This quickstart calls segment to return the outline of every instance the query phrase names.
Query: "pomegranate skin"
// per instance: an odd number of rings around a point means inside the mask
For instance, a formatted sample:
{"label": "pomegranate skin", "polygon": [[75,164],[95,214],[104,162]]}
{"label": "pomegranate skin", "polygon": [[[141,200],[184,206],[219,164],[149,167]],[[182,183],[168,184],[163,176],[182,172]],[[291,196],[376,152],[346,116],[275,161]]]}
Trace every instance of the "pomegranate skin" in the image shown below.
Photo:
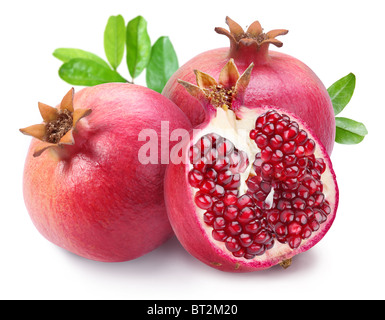
{"label": "pomegranate skin", "polygon": [[193,71],[197,69],[217,79],[221,70],[230,58],[234,60],[241,74],[253,61],[254,65],[250,83],[244,97],[244,105],[250,107],[257,105],[275,105],[292,112],[308,124],[325,147],[329,155],[332,153],[335,137],[335,121],[333,107],[326,88],[314,72],[302,62],[291,56],[263,48],[256,52],[254,48],[243,47],[238,50],[226,48],[220,48],[207,51],[196,56],[180,67],[167,83],[162,93],[181,108],[194,126],[201,124],[205,118],[204,111],[200,103],[191,97],[178,82],[178,78],[188,82],[195,82],[195,76]]}
{"label": "pomegranate skin", "polygon": [[80,121],[74,133],[75,144],[62,147],[63,153],[59,157],[49,149],[38,157],[33,157],[33,150],[41,142],[33,138],[25,163],[23,183],[23,190],[26,207],[33,222],[40,233],[51,242],[67,250],[85,258],[107,262],[117,262],[135,259],[155,249],[173,235],[165,209],[163,190],[163,181],[166,164],[141,164],[138,159],[138,151],[144,142],[138,140],[139,132],[144,128],[154,129],[160,138],[161,120],[169,121],[170,131],[177,128],[189,129],[191,125],[185,115],[170,101],[154,91],[137,85],[111,83],[83,89],[74,95],[74,108],[91,108],[93,113]]}

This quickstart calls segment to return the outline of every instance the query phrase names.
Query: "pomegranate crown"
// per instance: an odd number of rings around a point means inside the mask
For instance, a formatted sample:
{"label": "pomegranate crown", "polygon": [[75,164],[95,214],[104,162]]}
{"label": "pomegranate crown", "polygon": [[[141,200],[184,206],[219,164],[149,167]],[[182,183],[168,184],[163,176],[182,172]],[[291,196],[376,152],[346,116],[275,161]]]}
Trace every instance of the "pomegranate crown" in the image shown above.
{"label": "pomegranate crown", "polygon": [[231,58],[221,70],[218,81],[217,81],[211,76],[199,70],[194,70],[197,85],[179,79],[178,82],[185,87],[185,88],[189,93],[200,101],[206,108],[209,111],[215,112],[216,108],[220,108],[236,110],[242,105],[245,92],[250,80],[251,74],[254,65],[252,62],[247,69],[240,75],[239,71],[232,58]]}
{"label": "pomegranate crown", "polygon": [[255,21],[250,25],[246,31],[237,23],[231,19],[227,15],[226,19],[226,23],[229,27],[230,31],[220,27],[216,27],[215,30],[218,34],[222,34],[227,36],[230,40],[231,44],[237,46],[241,45],[248,46],[255,45],[259,48],[264,45],[272,44],[278,47],[282,47],[283,43],[275,38],[278,36],[288,34],[288,30],[284,29],[277,29],[264,33],[259,21]]}
{"label": "pomegranate crown", "polygon": [[40,113],[43,119],[43,123],[34,125],[19,130],[24,134],[31,136],[41,141],[42,142],[35,149],[33,155],[34,157],[38,157],[46,150],[50,148],[59,148],[65,145],[72,145],[75,143],[73,133],[79,120],[87,116],[91,113],[92,109],[74,109],[73,105],[74,93],[74,87],[63,98],[58,108],[52,107],[40,102],[38,104]]}

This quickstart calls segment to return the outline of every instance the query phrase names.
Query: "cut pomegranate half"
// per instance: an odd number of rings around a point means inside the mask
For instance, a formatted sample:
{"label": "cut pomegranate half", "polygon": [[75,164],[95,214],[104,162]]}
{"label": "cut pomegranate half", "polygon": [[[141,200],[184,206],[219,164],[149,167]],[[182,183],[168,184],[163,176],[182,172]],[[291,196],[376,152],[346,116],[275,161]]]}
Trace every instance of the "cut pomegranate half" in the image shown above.
{"label": "cut pomegranate half", "polygon": [[334,221],[338,200],[338,189],[331,162],[324,148],[308,127],[299,119],[284,110],[263,106],[250,109],[242,106],[242,96],[247,87],[251,66],[241,77],[231,59],[222,71],[219,83],[203,73],[196,72],[198,86],[181,82],[189,92],[201,100],[206,110],[206,120],[199,128],[186,146],[186,158],[183,164],[170,164],[166,176],[165,193],[169,217],[174,230],[182,245],[194,256],[209,265],[224,271],[243,272],[265,269],[277,264],[287,267],[293,256],[310,248],[322,239]]}

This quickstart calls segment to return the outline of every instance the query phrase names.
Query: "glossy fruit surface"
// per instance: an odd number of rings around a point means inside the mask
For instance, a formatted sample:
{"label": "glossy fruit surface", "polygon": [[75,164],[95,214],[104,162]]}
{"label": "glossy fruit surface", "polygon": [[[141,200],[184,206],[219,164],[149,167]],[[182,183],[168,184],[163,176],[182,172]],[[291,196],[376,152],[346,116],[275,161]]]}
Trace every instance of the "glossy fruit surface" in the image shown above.
{"label": "glossy fruit surface", "polygon": [[[145,128],[158,138],[162,135],[162,121],[168,124],[170,131],[177,128],[189,129],[191,125],[183,113],[170,101],[154,91],[135,85],[111,83],[83,89],[74,95],[71,90],[56,109],[43,104],[38,104],[45,123],[25,128],[21,132],[34,136],[26,159],[23,186],[25,203],[33,223],[43,236],[57,245],[78,255],[94,260],[114,262],[135,259],[154,249],[171,237],[173,233],[166,215],[163,192],[163,181],[166,165],[160,162],[161,152],[155,157],[156,163],[145,163],[139,158],[144,139],[138,138]],[[160,138],[154,147],[158,150]]]}

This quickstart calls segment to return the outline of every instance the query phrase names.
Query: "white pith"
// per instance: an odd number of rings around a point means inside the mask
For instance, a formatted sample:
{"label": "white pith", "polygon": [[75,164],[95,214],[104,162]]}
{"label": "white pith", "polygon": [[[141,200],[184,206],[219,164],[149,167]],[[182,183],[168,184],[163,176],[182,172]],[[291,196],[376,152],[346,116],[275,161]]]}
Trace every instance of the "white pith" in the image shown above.
{"label": "white pith", "polygon": [[[251,130],[255,128],[255,121],[262,112],[256,112],[255,109],[242,108],[240,114],[242,114],[242,119],[238,120],[234,112],[229,109],[218,108],[216,117],[212,119],[209,125],[199,131],[199,133],[194,135],[193,144],[197,143],[201,137],[211,133],[215,133],[231,141],[237,149],[246,152],[249,160],[249,164],[245,171],[241,174],[241,185],[239,189],[239,197],[247,192],[247,188],[246,181],[250,174],[255,175],[252,165],[256,155],[260,150],[254,141],[250,139],[249,134]],[[220,250],[222,255],[226,255],[230,260],[246,264],[256,261],[265,261],[271,258],[277,260],[277,263],[286,258],[293,251],[287,244],[283,244],[276,241],[274,247],[266,252],[261,256],[257,256],[250,260],[235,257],[227,249],[224,242],[214,240],[211,235],[213,228],[204,223],[204,213],[207,211],[196,207],[197,214],[201,227],[204,229],[206,238],[216,247]],[[336,196],[334,177],[330,170],[328,164],[325,171],[320,178],[323,185],[323,192],[327,201],[328,199],[333,215],[335,205],[334,201]],[[318,233],[322,232],[322,226],[317,232],[313,232],[312,236],[308,239],[302,241],[301,247],[307,246],[305,244],[316,237]],[[316,158],[324,158],[323,152],[318,145],[317,140],[315,140],[317,144],[316,149],[314,154]],[[272,203],[274,191],[273,188],[266,200],[267,204]],[[191,188],[193,198],[199,189]],[[299,125],[300,129],[304,128],[299,122],[294,119]],[[190,164],[190,170],[194,167]]]}

